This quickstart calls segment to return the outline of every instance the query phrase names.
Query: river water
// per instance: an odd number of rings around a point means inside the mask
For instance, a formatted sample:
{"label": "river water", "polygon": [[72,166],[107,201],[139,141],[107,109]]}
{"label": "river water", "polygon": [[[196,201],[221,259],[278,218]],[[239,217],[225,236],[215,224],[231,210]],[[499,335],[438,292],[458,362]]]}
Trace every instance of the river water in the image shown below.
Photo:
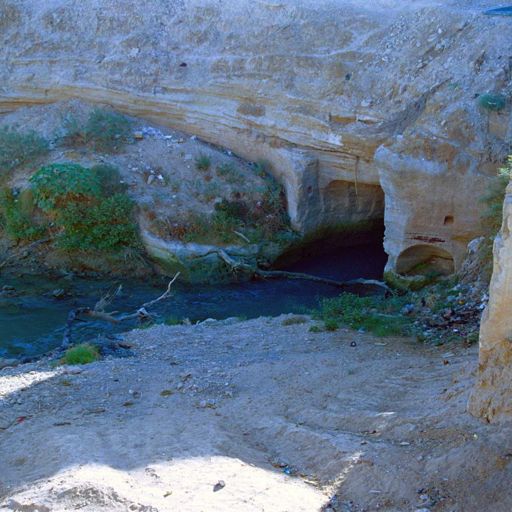
{"label": "river water", "polygon": [[[44,353],[60,344],[67,315],[70,310],[79,306],[93,306],[100,297],[121,284],[122,290],[113,303],[111,309],[121,312],[133,312],[143,303],[159,296],[166,289],[167,279],[157,278],[151,281],[87,280],[74,277],[49,278],[44,276],[19,276],[15,277],[0,277],[0,288],[9,287],[14,289],[0,294],[0,357],[30,357]],[[157,316],[157,321],[162,322],[170,318],[179,319],[189,318],[193,322],[210,318],[221,319],[229,317],[254,318],[260,316],[273,316],[285,313],[305,313],[316,307],[321,299],[338,295],[340,290],[331,286],[304,281],[282,280],[244,282],[219,286],[175,284],[173,296],[150,310]],[[386,259],[381,242],[353,247],[345,247],[323,254],[305,255],[300,261],[288,266],[288,270],[308,272],[316,275],[342,280],[347,280],[361,277],[377,279],[381,278]],[[136,320],[131,324],[113,325],[102,322],[79,322],[73,330],[73,341],[93,340],[98,336],[118,333],[138,326]],[[64,289],[64,295],[53,292]]]}

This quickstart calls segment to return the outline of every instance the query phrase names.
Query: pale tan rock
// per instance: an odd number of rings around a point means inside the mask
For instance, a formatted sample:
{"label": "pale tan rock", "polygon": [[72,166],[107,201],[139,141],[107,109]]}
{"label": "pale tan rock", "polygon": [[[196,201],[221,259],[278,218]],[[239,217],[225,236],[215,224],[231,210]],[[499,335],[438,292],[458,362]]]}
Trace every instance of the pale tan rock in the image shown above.
{"label": "pale tan rock", "polygon": [[490,422],[508,419],[512,421],[512,317],[511,313],[512,295],[512,184],[508,184],[505,198],[502,228],[495,240],[493,251],[494,262],[489,294],[489,302],[482,319],[480,333],[480,350],[477,383],[472,393],[469,403],[469,410],[473,415],[478,416]]}
{"label": "pale tan rock", "polygon": [[459,268],[468,242],[479,235],[479,196],[507,148],[506,141],[512,129],[508,110],[492,115],[479,109],[475,94],[505,90],[509,83],[509,19],[483,17],[484,0],[435,2],[428,0],[405,2],[380,0],[364,3],[352,0],[284,0],[276,2],[192,0],[181,2],[101,0],[28,2],[3,1],[0,5],[0,114],[23,106],[75,98],[112,105],[116,109],[193,134],[251,160],[265,159],[271,162],[276,176],[285,184],[293,226],[310,235],[324,228],[342,228],[362,222],[385,218],[388,269],[406,267],[422,258],[438,257],[446,268]]}

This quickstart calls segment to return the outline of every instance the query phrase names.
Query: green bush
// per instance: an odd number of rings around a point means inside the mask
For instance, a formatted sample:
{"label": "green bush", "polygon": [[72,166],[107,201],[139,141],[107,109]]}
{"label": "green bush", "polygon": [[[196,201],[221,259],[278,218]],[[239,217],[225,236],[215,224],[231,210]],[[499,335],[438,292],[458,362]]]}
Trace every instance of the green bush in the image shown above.
{"label": "green bush", "polygon": [[30,214],[31,210],[29,206],[23,197],[15,197],[11,189],[5,188],[0,191],[0,220],[3,228],[8,237],[17,242],[34,240],[44,235],[45,227],[37,225],[33,222]]}
{"label": "green bush", "polygon": [[64,206],[57,217],[56,224],[61,227],[62,231],[58,238],[58,245],[65,249],[91,251],[89,250],[112,251],[124,247],[135,247],[138,243],[138,238],[136,224],[132,221],[134,204],[130,198],[122,194],[116,194],[108,198],[103,198],[92,204],[88,204],[76,202],[71,202]]}
{"label": "green bush", "polygon": [[14,169],[19,166],[26,164],[48,153],[49,149],[48,141],[33,131],[21,132],[12,127],[0,127],[0,171],[5,170],[9,171]]}
{"label": "green bush", "polygon": [[131,131],[131,123],[124,115],[103,109],[97,108],[92,111],[87,121],[85,128],[85,142],[98,151],[113,152],[118,150],[122,144],[129,140]]}
{"label": "green bush", "polygon": [[91,170],[98,178],[103,195],[108,196],[120,193],[125,193],[128,188],[127,184],[123,182],[119,170],[114,166],[107,164],[99,164],[92,167]]}
{"label": "green bush", "polygon": [[83,343],[67,349],[64,355],[61,360],[60,359],[61,364],[70,365],[78,365],[91,363],[98,360],[100,356],[98,348],[93,345],[87,343]]}
{"label": "green bush", "polygon": [[30,178],[37,206],[47,213],[72,202],[86,202],[92,199],[100,196],[102,192],[100,179],[98,174],[89,169],[73,163],[67,163],[63,164],[54,164],[43,167]]}
{"label": "green bush", "polygon": [[88,169],[76,164],[67,164],[55,164],[41,168],[31,179],[36,204],[53,219],[55,226],[59,231],[57,238],[58,246],[68,250],[86,250],[111,251],[122,248],[139,247],[136,224],[133,219],[134,203],[123,191],[124,187],[120,180],[119,172],[111,166],[101,165]]}
{"label": "green bush", "polygon": [[63,128],[64,134],[61,140],[65,145],[88,145],[99,151],[112,153],[119,150],[122,145],[130,140],[131,132],[131,122],[124,115],[101,108],[95,108],[89,115],[85,125],[80,122],[72,115],[67,115],[63,121]]}
{"label": "green bush", "polygon": [[211,161],[210,157],[204,154],[200,154],[195,160],[195,164],[197,169],[201,171],[208,171],[211,165]]}

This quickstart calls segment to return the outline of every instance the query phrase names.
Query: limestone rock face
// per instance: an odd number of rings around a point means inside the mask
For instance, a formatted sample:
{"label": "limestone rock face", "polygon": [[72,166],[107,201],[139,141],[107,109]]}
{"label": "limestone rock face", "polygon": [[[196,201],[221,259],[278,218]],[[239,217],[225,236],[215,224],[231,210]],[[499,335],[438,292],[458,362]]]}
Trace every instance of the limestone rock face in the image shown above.
{"label": "limestone rock face", "polygon": [[476,96],[486,92],[504,92],[510,85],[509,19],[482,16],[484,2],[449,0],[440,5],[432,0],[359,2],[354,0],[280,0],[276,2],[247,0],[137,1],[133,0],[29,1],[4,0],[0,5],[0,113],[23,106],[77,97],[89,101],[109,104],[117,109],[194,134],[252,160],[268,159],[287,192],[293,225],[308,235],[324,228],[337,229],[385,217],[389,269],[410,267],[426,258],[436,257],[447,267],[459,267],[467,242],[478,235],[478,196],[505,151],[512,130],[507,109],[494,114],[478,108]]}
{"label": "limestone rock face", "polygon": [[480,348],[478,378],[469,403],[469,412],[490,422],[506,419],[512,420],[512,317],[511,313],[512,291],[512,184],[508,184],[506,193],[502,228],[494,243],[493,254],[494,259],[493,270],[489,294],[489,302],[482,319],[480,333]]}

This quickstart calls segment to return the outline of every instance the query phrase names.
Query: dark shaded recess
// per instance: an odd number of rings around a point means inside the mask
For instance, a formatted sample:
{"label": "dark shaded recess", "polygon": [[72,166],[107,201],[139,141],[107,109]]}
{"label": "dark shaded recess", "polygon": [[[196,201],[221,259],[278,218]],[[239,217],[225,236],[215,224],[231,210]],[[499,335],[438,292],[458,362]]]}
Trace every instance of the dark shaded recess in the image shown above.
{"label": "dark shaded recess", "polygon": [[371,227],[359,231],[331,233],[327,232],[319,237],[305,241],[287,251],[276,260],[274,268],[290,271],[307,273],[317,276],[340,280],[346,280],[358,278],[381,279],[387,259],[383,246],[384,230],[384,224],[383,219],[372,223]]}

